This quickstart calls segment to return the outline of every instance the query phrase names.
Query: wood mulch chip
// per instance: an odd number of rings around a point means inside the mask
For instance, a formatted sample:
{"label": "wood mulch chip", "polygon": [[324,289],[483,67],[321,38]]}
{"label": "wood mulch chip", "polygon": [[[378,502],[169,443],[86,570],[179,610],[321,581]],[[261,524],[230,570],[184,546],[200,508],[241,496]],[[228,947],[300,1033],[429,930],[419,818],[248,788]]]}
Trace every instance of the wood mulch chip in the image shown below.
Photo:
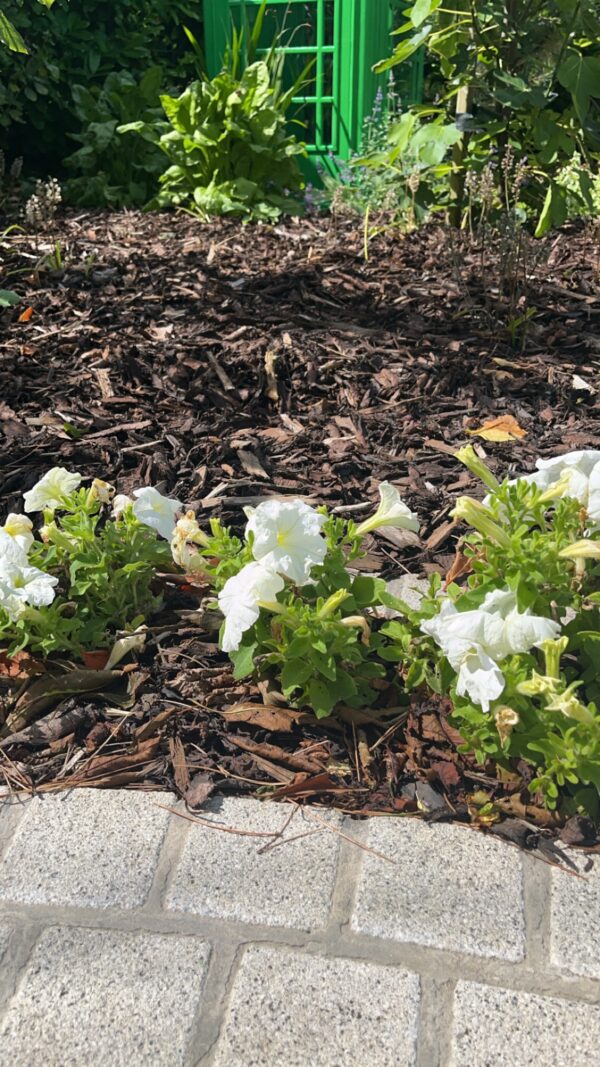
{"label": "wood mulch chip", "polygon": [[[277,494],[346,509],[375,499],[379,481],[393,480],[422,521],[422,538],[377,537],[365,565],[386,577],[449,570],[456,535],[449,513],[457,494],[480,491],[452,454],[485,421],[510,413],[527,435],[501,445],[478,441],[498,476],[532,469],[537,456],[600,445],[600,296],[598,246],[592,231],[577,225],[530,246],[525,292],[513,300],[501,280],[506,251],[430,226],[407,236],[389,231],[373,238],[365,261],[361,226],[331,219],[292,220],[271,228],[223,222],[205,226],[183,215],[70,213],[37,237],[16,233],[1,239],[2,286],[22,293],[22,303],[0,317],[0,515],[21,508],[21,494],[54,464],[112,481],[124,493],[148,482],[197,509],[201,520],[214,514],[240,529],[245,505]],[[198,600],[167,579],[165,608],[140,659],[95,689],[79,666],[75,687],[41,701],[32,690],[65,666],[0,660],[0,725],[25,702],[24,726],[0,743],[0,774],[10,789],[47,790],[85,785],[174,790],[196,808],[214,790],[323,802],[353,813],[420,812],[431,818],[477,819],[478,806],[489,796],[506,813],[501,832],[523,845],[556,830],[554,819],[532,804],[516,778],[503,780],[456,751],[457,736],[445,720],[446,707],[415,697],[409,709],[377,718],[367,712],[319,724],[309,715],[279,707],[266,690],[234,682],[208,622],[198,623]],[[591,828],[569,821],[574,843],[588,842]],[[59,240],[63,267],[52,271],[47,259]]]}

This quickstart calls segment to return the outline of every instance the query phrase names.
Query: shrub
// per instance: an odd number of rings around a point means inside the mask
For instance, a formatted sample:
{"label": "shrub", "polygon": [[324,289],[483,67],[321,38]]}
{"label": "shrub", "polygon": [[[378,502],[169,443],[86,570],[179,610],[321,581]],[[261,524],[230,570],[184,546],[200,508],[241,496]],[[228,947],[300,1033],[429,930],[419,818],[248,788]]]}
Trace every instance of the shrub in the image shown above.
{"label": "shrub", "polygon": [[305,148],[286,132],[285,115],[294,91],[280,93],[272,83],[268,63],[258,61],[247,67],[239,78],[226,69],[213,79],[193,82],[178,99],[167,95],[160,96],[167,121],[129,123],[120,127],[120,132],[137,131],[146,141],[159,146],[171,164],[160,178],[160,190],[148,207],[183,207],[206,219],[216,214],[273,222],[283,211],[300,211],[300,203],[290,198],[301,191],[303,183],[297,159]]}
{"label": "shrub", "polygon": [[125,69],[137,79],[151,66],[160,64],[167,73],[167,85],[182,86],[195,72],[196,60],[183,31],[182,24],[189,25],[200,36],[199,5],[193,0],[93,0],[55,0],[50,11],[35,0],[3,0],[2,10],[23,38],[29,54],[16,54],[0,47],[0,125],[5,149],[9,158],[22,154],[25,158],[25,172],[37,175],[55,174],[62,176],[62,159],[73,149],[68,135],[79,128],[71,97],[72,86],[81,84],[89,89],[102,85],[110,72]]}
{"label": "shrub", "polygon": [[81,125],[81,132],[71,136],[81,144],[80,148],[64,160],[66,167],[80,174],[63,184],[68,202],[83,206],[129,207],[145,203],[154,191],[162,168],[162,155],[158,148],[139,138],[129,137],[124,144],[117,132],[117,126],[136,119],[146,122],[155,121],[160,116],[159,97],[162,75],[161,67],[152,67],[147,70],[139,82],[127,71],[109,73],[101,88],[88,89],[82,85],[74,86],[72,92],[77,117]]}
{"label": "shrub", "polygon": [[405,10],[408,20],[401,28],[403,34],[392,56],[378,65],[380,72],[404,61],[424,46],[439,70],[442,82],[439,102],[431,109],[419,109],[422,115],[438,114],[454,120],[461,136],[453,150],[443,201],[452,222],[459,226],[463,212],[466,173],[486,167],[492,153],[500,165],[496,169],[499,197],[502,203],[502,162],[509,149],[517,160],[528,160],[528,174],[522,190],[522,201],[536,220],[537,236],[566,221],[570,198],[592,210],[591,176],[584,167],[578,173],[576,186],[567,191],[558,178],[576,150],[599,156],[600,140],[595,114],[600,96],[600,22],[596,0],[546,0],[524,5],[495,0],[475,4],[468,0],[460,0],[449,9],[437,0],[418,0]]}

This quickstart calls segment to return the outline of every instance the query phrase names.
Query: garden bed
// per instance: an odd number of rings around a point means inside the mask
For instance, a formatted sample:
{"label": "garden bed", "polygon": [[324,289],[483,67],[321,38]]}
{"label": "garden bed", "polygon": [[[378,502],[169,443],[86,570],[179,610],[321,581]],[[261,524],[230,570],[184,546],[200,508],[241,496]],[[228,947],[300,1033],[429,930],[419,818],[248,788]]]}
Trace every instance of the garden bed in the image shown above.
{"label": "garden bed", "polygon": [[[4,284],[22,293],[21,305],[4,313],[0,403],[2,514],[20,509],[20,496],[51,466],[62,466],[117,483],[120,493],[151,483],[207,517],[215,514],[239,530],[244,520],[241,508],[276,494],[349,509],[374,500],[381,480],[392,481],[422,520],[420,540],[393,529],[374,538],[362,567],[385,577],[448,571],[454,557],[455,529],[449,513],[457,496],[477,485],[453,455],[471,430],[498,416],[512,414],[526,435],[505,443],[485,444],[491,468],[500,476],[532,469],[537,456],[600,446],[597,246],[591,233],[579,226],[531,246],[525,269],[522,260],[507,271],[507,253],[432,227],[404,237],[395,232],[373,237],[366,262],[360,229],[343,220],[290,221],[270,229],[223,223],[205,226],[183,216],[74,214],[37,238],[18,234],[4,252]],[[72,677],[56,716],[0,749],[0,771],[10,788],[49,789],[86,785],[172,789],[197,805],[213,789],[322,801],[352,812],[428,812],[436,817],[476,818],[485,796],[521,822],[509,831],[524,840],[534,825],[554,826],[554,816],[525,804],[515,780],[496,781],[487,768],[456,752],[457,736],[445,721],[443,703],[414,699],[407,719],[356,712],[335,723],[263,704],[264,691],[234,681],[206,617],[198,625],[198,595],[165,577],[166,609],[153,623],[153,639],[124,673],[96,676],[101,698],[89,693],[90,676]],[[10,711],[16,690],[27,700],[28,671],[43,669],[26,658],[0,667],[4,709]],[[40,705],[40,717],[56,706],[56,692]]]}

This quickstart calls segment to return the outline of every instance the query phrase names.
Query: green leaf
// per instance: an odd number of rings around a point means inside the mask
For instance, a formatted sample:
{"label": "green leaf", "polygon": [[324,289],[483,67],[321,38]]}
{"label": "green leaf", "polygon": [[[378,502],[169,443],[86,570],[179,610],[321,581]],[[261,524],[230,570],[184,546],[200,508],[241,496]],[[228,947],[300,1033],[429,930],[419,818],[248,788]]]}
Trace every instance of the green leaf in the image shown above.
{"label": "green leaf", "polygon": [[551,182],[548,188],[540,217],[535,232],[535,237],[541,237],[546,233],[554,226],[560,226],[564,224],[568,215],[567,196],[567,191],[555,182]]}
{"label": "green leaf", "polygon": [[581,122],[584,122],[589,110],[590,98],[600,98],[600,58],[592,56],[584,56],[577,53],[571,53],[564,61],[559,68],[557,76],[559,81],[571,94],[577,114]]}
{"label": "green leaf", "polygon": [[255,669],[254,656],[257,649],[257,644],[253,643],[248,645],[243,645],[236,651],[229,653],[230,659],[234,666],[234,676],[235,680],[240,680],[252,674]]}
{"label": "green leaf", "polygon": [[11,51],[23,54],[28,54],[28,50],[22,37],[2,11],[0,11],[0,39]]}
{"label": "green leaf", "polygon": [[416,0],[410,12],[410,16],[413,26],[418,27],[440,6],[442,0]]}
{"label": "green leaf", "polygon": [[12,291],[0,289],[0,307],[6,307],[18,304],[21,301],[19,295]]}
{"label": "green leaf", "polygon": [[373,68],[375,73],[382,73],[403,62],[410,58],[426,40],[431,31],[431,25],[427,24],[416,34],[397,45],[391,57],[376,64]]}
{"label": "green leaf", "polygon": [[283,692],[287,695],[295,689],[301,687],[310,677],[313,672],[313,668],[309,659],[302,660],[298,659],[289,659],[286,662],[281,673],[280,679]]}
{"label": "green leaf", "polygon": [[337,701],[337,697],[331,686],[321,679],[313,678],[310,683],[308,689],[308,700],[318,719],[327,716],[331,713],[331,712]]}

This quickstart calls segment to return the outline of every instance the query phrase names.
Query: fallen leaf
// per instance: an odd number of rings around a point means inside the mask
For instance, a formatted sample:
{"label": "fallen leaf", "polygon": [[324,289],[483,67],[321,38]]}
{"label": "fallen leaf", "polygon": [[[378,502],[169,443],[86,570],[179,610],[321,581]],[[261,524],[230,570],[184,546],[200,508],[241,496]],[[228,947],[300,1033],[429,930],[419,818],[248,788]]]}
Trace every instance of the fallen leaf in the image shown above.
{"label": "fallen leaf", "polygon": [[199,772],[192,780],[185,794],[184,799],[186,804],[189,809],[198,809],[203,805],[215,789],[215,781],[205,772]]}
{"label": "fallen leaf", "polygon": [[[123,682],[123,675],[121,671],[83,670],[77,669],[57,676],[47,674],[33,682],[19,700],[14,711],[8,718],[6,724],[0,731],[0,736],[5,736],[23,729],[40,714],[70,695],[111,690],[118,684]],[[115,699],[117,694],[111,691],[111,699]]]}
{"label": "fallen leaf", "polygon": [[25,651],[20,651],[9,657],[6,652],[0,652],[0,676],[13,678],[17,679],[26,677],[33,674],[39,674],[44,673],[44,668],[42,664]]}
{"label": "fallen leaf", "polygon": [[476,435],[481,437],[486,440],[493,442],[503,442],[515,440],[523,437],[527,435],[527,431],[522,429],[515,418],[511,414],[506,414],[494,419],[486,420],[482,425],[475,429],[468,429],[466,432],[470,435]]}
{"label": "fallen leaf", "polygon": [[453,562],[445,577],[444,585],[444,589],[447,589],[448,585],[460,578],[472,572],[472,559],[464,555],[460,549],[457,549]]}
{"label": "fallen leaf", "polygon": [[184,748],[180,738],[177,736],[168,738],[169,751],[174,775],[175,783],[181,794],[185,794],[189,788],[190,780]]}
{"label": "fallen leaf", "polygon": [[314,721],[314,717],[295,709],[277,707],[273,705],[263,705],[243,702],[227,709],[216,709],[229,722],[243,722],[269,731],[287,733],[291,732],[294,726],[303,723]]}

